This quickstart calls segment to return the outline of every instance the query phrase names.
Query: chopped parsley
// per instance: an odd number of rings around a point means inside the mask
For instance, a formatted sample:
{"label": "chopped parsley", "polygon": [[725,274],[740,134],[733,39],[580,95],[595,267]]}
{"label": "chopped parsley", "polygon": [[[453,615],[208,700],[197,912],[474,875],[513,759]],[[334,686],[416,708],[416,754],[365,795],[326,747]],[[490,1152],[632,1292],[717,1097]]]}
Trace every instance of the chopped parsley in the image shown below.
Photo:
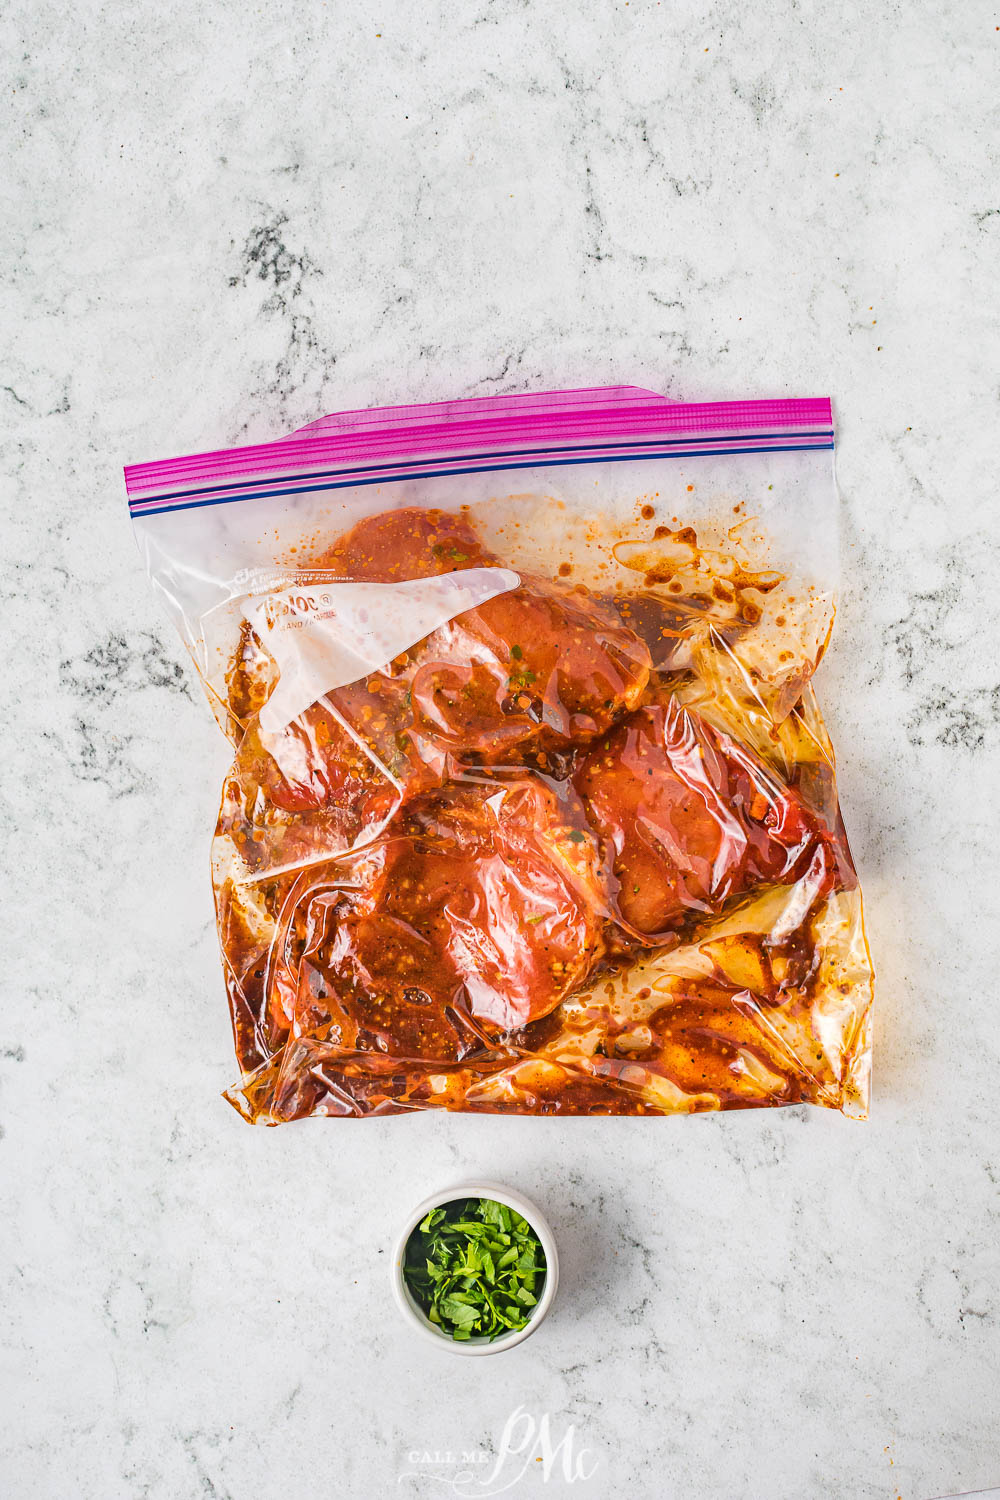
{"label": "chopped parsley", "polygon": [[527,1325],[545,1280],[546,1264],[540,1240],[526,1220],[507,1206],[490,1199],[457,1200],[430,1211],[410,1236],[404,1254],[403,1274],[410,1291],[431,1322],[457,1341],[479,1336],[491,1340]]}
{"label": "chopped parsley", "polygon": [[432,553],[436,558],[441,559],[446,555],[456,561],[464,561],[468,560],[468,555],[461,552],[453,547],[447,549],[443,543],[437,543],[432,546]]}

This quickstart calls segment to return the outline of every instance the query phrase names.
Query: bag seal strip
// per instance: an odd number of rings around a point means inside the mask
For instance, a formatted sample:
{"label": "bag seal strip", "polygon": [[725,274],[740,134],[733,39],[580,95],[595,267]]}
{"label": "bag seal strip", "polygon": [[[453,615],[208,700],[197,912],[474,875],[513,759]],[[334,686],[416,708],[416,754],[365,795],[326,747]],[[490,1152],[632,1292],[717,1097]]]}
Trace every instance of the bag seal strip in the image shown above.
{"label": "bag seal strip", "polygon": [[[450,415],[421,425],[406,414],[428,408],[392,408],[329,416],[305,431],[271,443],[128,466],[125,471],[131,513],[188,507],[177,502],[211,503],[285,492],[261,490],[264,485],[293,485],[322,478],[329,488],[489,468],[488,459],[518,459],[495,464],[496,469],[548,466],[594,461],[833,447],[832,415],[829,399],[680,404],[629,388],[612,388],[601,404],[569,407],[559,403],[572,393],[545,393],[531,407],[508,410],[513,397],[443,404]],[[463,407],[491,408],[494,415],[467,420]],[[377,430],[364,430],[368,422],[386,417]],[[448,466],[428,473],[431,463]]]}

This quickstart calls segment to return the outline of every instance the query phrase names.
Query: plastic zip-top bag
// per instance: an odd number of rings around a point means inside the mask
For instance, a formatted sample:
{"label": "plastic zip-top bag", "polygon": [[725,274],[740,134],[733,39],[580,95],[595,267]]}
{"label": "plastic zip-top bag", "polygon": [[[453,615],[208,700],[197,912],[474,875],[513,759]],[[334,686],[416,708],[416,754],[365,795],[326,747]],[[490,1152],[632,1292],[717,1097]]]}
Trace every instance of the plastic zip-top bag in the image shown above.
{"label": "plastic zip-top bag", "polygon": [[130,510],[149,575],[183,636],[233,751],[212,852],[217,921],[241,1078],[226,1096],[251,1121],[270,1124],[310,1115],[371,1115],[432,1108],[538,1114],[666,1114],[808,1101],[863,1118],[868,1105],[872,979],[857,881],[838,807],[833,756],[811,683],[831,632],[839,573],[831,407],[826,399],[680,404],[625,386],[334,414],[279,442],[127,468]]}

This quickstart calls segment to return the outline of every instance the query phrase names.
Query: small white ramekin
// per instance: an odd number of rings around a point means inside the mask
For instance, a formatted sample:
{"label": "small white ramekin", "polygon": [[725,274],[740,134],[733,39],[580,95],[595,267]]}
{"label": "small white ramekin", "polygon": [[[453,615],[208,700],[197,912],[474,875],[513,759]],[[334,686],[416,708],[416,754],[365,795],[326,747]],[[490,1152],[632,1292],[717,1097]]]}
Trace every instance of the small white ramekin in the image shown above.
{"label": "small white ramekin", "polygon": [[[554,1300],[558,1284],[558,1255],[552,1231],[537,1205],[521,1195],[496,1183],[473,1181],[459,1184],[425,1199],[409,1216],[396,1241],[390,1271],[395,1300],[406,1321],[419,1333],[442,1349],[465,1356],[484,1356],[509,1350],[534,1333],[547,1314]],[[546,1259],[546,1275],[541,1295],[526,1325],[490,1340],[484,1337],[456,1340],[431,1323],[407,1287],[403,1273],[403,1262],[406,1246],[412,1232],[432,1209],[463,1198],[481,1198],[492,1199],[510,1208],[527,1220],[540,1241]]]}

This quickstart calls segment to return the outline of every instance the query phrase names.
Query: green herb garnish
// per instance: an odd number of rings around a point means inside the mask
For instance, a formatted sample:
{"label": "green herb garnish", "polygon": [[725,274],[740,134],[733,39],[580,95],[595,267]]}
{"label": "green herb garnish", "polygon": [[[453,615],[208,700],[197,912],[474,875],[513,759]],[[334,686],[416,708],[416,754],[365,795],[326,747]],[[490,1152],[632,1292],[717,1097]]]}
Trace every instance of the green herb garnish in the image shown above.
{"label": "green herb garnish", "polygon": [[511,654],[514,659],[519,661],[523,659],[523,651],[520,645],[514,644],[511,648]]}
{"label": "green herb garnish", "polygon": [[527,1324],[545,1281],[546,1263],[540,1240],[526,1220],[507,1206],[490,1199],[467,1199],[449,1203],[431,1211],[411,1234],[404,1255],[404,1277],[410,1291],[431,1322],[458,1341],[480,1336],[491,1340]]}

